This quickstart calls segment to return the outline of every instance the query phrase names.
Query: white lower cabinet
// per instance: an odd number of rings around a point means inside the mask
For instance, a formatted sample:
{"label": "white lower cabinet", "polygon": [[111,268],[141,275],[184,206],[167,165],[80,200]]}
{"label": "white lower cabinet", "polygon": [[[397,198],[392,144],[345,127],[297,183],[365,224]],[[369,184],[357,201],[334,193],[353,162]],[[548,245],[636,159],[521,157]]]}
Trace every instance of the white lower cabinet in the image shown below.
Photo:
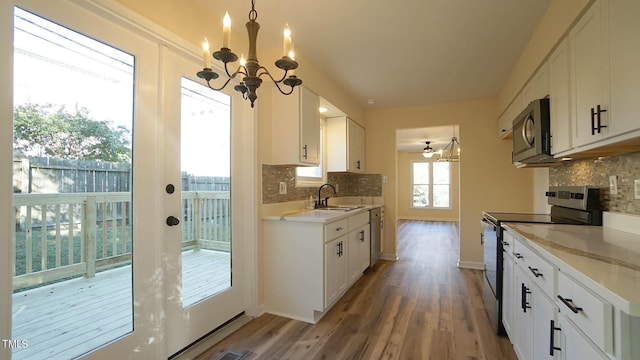
{"label": "white lower cabinet", "polygon": [[348,238],[348,267],[349,281],[352,283],[356,281],[369,266],[370,258],[370,237],[369,235],[370,231],[368,223],[349,233]]}
{"label": "white lower cabinet", "polygon": [[324,276],[325,280],[324,285],[324,307],[326,308],[335,302],[346,288],[348,280],[347,272],[348,256],[349,251],[347,243],[349,236],[345,235],[326,243],[324,249],[325,257]]}
{"label": "white lower cabinet", "polygon": [[263,249],[264,269],[264,304],[265,312],[298,320],[314,323],[339,299],[362,274],[369,265],[370,244],[369,227],[369,211],[365,211],[326,224],[319,222],[269,220],[263,221],[264,239]]}
{"label": "white lower cabinet", "polygon": [[502,321],[506,332],[510,339],[514,339],[515,335],[514,329],[515,325],[514,313],[515,307],[515,266],[512,253],[509,251],[504,251],[503,276],[503,283],[502,306]]}
{"label": "white lower cabinet", "polygon": [[515,311],[515,317],[516,325],[514,330],[515,336],[513,342],[514,348],[520,360],[558,359],[559,355],[555,352],[550,351],[553,333],[550,328],[551,322],[557,321],[557,314],[558,310],[556,306],[532,280],[522,267],[516,265],[516,283],[517,299]]}
{"label": "white lower cabinet", "polygon": [[565,316],[559,315],[558,330],[555,331],[559,334],[559,346],[560,350],[555,351],[560,354],[560,360],[599,360],[610,359],[598,349],[587,339],[580,332]]}

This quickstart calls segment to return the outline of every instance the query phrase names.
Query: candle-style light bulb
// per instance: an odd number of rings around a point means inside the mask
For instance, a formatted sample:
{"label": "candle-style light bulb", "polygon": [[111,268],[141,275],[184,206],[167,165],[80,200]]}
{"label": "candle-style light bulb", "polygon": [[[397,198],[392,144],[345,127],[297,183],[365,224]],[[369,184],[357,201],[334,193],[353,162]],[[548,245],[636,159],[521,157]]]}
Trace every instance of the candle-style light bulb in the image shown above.
{"label": "candle-style light bulb", "polygon": [[231,20],[229,15],[228,12],[225,12],[225,15],[223,19],[223,43],[222,47],[225,48],[229,49],[230,47],[230,36]]}
{"label": "candle-style light bulb", "polygon": [[[293,44],[291,44],[291,48],[288,55],[291,60],[295,60],[295,55],[293,47]],[[295,75],[295,69],[291,69],[288,74],[291,76]]]}
{"label": "candle-style light bulb", "polygon": [[202,42],[202,44],[204,67],[207,68],[211,69],[211,56],[209,52],[209,45],[208,40],[205,36]]}
{"label": "candle-style light bulb", "polygon": [[246,64],[246,59],[244,58],[244,54],[242,53],[239,61],[241,66],[245,66]]}
{"label": "candle-style light bulb", "polygon": [[289,54],[291,50],[291,45],[292,41],[291,36],[291,32],[289,27],[288,24],[285,25],[284,34],[283,46],[284,50],[284,56],[289,56]]}

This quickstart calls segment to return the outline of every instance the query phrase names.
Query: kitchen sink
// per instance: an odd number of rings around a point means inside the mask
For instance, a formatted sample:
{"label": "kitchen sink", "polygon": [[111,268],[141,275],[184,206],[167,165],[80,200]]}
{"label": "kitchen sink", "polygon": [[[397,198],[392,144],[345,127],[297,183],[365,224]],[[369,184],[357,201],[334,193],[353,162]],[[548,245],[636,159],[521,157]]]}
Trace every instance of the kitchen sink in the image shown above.
{"label": "kitchen sink", "polygon": [[353,206],[345,205],[329,205],[322,207],[316,208],[316,210],[324,210],[343,211],[347,212],[353,210],[360,209],[365,207],[365,205],[357,205]]}

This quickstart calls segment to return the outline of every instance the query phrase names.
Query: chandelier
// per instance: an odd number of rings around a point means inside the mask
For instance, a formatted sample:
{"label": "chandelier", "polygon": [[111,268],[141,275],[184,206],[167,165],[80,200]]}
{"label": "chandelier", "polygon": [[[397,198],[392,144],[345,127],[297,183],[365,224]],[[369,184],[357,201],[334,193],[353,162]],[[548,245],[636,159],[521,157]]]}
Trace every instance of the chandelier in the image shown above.
{"label": "chandelier", "polygon": [[[294,71],[299,65],[294,59],[292,48],[291,34],[287,24],[284,33],[284,54],[282,58],[277,60],[274,64],[285,72],[280,79],[276,80],[265,67],[259,65],[256,50],[256,43],[258,31],[260,26],[257,20],[257,12],[255,8],[255,0],[252,0],[249,15],[249,20],[246,24],[249,38],[249,49],[247,61],[241,56],[240,64],[235,72],[229,73],[228,64],[238,61],[238,56],[229,49],[231,20],[226,12],[223,22],[223,41],[222,48],[211,55],[217,60],[223,62],[226,74],[228,78],[221,87],[216,88],[211,85],[211,81],[216,79],[220,76],[211,69],[208,39],[205,38],[202,43],[205,68],[197,73],[198,78],[205,79],[209,88],[217,91],[222,90],[233,79],[237,76],[242,76],[242,80],[239,84],[234,86],[235,90],[242,93],[243,99],[250,101],[252,109],[257,98],[256,91],[262,83],[261,77],[265,75],[269,77],[281,93],[285,95],[291,94],[296,86],[302,85],[302,81],[294,75]],[[283,90],[281,83],[290,87]]]}
{"label": "chandelier", "polygon": [[454,135],[449,143],[442,149],[440,151],[441,156],[437,161],[458,162],[460,159],[460,144],[456,136]]}

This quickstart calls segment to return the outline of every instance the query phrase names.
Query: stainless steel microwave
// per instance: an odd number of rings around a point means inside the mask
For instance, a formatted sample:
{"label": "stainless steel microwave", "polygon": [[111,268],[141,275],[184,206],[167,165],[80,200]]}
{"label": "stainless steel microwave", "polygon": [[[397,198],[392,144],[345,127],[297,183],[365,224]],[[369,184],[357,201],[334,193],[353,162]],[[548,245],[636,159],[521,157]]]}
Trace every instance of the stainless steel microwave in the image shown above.
{"label": "stainless steel microwave", "polygon": [[543,164],[556,162],[551,153],[550,114],[549,98],[533,100],[513,121],[513,162],[517,164]]}

